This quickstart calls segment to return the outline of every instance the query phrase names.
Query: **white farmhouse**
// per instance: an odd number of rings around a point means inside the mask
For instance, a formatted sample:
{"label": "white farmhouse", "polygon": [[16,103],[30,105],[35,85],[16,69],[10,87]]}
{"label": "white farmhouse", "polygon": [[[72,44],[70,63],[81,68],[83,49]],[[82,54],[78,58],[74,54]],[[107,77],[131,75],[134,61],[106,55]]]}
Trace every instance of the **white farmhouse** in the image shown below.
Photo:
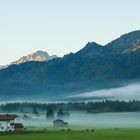
{"label": "white farmhouse", "polygon": [[15,118],[18,117],[16,115],[12,115],[6,114],[8,115],[0,115],[0,132],[8,132],[12,131],[10,132],[15,131],[15,125],[14,127],[15,122]]}

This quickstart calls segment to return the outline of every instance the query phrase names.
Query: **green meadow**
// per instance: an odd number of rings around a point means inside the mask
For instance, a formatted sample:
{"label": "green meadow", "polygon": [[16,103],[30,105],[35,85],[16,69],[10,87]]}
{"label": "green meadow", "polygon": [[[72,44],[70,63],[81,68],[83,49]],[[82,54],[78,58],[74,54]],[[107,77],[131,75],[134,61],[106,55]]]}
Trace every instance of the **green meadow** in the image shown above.
{"label": "green meadow", "polygon": [[21,134],[15,135],[17,134],[12,135],[0,136],[0,140],[48,140],[46,139],[51,140],[140,140],[140,129],[108,129],[100,130],[102,129],[98,129],[93,132],[89,130],[89,131],[84,130],[82,131],[63,131],[49,131],[45,133],[35,133],[25,134]]}

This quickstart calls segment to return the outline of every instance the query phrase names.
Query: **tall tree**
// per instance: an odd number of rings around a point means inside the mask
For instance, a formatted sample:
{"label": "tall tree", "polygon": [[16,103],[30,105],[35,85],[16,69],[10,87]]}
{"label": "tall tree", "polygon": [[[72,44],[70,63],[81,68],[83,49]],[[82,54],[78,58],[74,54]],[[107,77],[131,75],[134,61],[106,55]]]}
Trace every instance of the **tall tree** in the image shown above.
{"label": "tall tree", "polygon": [[49,105],[47,108],[46,118],[54,118],[54,113],[53,108]]}

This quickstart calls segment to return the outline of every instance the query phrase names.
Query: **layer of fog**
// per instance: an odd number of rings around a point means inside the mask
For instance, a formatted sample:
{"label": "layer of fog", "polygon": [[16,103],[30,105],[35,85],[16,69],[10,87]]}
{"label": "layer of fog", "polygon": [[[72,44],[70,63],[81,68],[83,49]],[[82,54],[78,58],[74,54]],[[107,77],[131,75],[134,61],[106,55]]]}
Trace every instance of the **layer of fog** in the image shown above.
{"label": "layer of fog", "polygon": [[[106,113],[92,114],[88,114],[85,112],[70,112],[70,117],[63,118],[63,120],[69,123],[69,126],[64,128],[78,129],[82,129],[99,128],[140,128],[140,112],[118,113]],[[31,119],[25,119],[19,118],[15,121],[23,123],[25,127],[40,128],[46,128],[50,129],[55,128],[53,125],[53,121],[55,118],[51,120],[45,118],[45,114],[41,114],[38,118],[34,115],[30,114],[31,115],[27,114],[29,115]],[[60,127],[61,130],[64,127]],[[56,129],[58,129],[57,127]]]}
{"label": "layer of fog", "polygon": [[95,91],[89,92],[84,93],[72,96],[69,98],[90,98],[111,99],[126,100],[132,100],[134,99],[139,100],[140,98],[140,84],[136,83],[138,84],[132,84],[125,86],[116,88],[106,89],[99,90]]}
{"label": "layer of fog", "polygon": [[51,100],[48,98],[50,100],[45,100],[47,98],[44,98],[44,100],[41,100],[40,98],[36,98],[35,96],[35,100],[32,96],[32,99],[26,99],[26,100],[19,98],[13,100],[11,99],[5,100],[1,100],[1,97],[0,100],[0,104],[9,103],[14,103],[18,102],[22,103],[26,102],[33,103],[33,102],[38,103],[57,103],[73,101],[92,101],[108,99],[111,100],[131,100],[135,99],[136,100],[140,100],[140,83],[135,83],[137,84],[130,84],[126,86],[114,88],[104,89],[88,92],[80,93],[82,94],[78,94],[71,96],[64,95],[62,99],[60,95],[60,99],[58,98],[54,99],[56,100]]}

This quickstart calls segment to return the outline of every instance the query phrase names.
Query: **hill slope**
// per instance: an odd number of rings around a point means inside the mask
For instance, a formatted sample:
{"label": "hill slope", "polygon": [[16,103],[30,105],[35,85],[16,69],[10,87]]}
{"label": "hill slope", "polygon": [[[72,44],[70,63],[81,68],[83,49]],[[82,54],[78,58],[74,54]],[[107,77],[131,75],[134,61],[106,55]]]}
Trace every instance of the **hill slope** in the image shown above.
{"label": "hill slope", "polygon": [[82,49],[75,54],[71,53],[69,55],[65,55],[63,58],[59,58],[52,60],[48,62],[29,62],[19,65],[13,65],[6,69],[0,71],[0,85],[1,97],[8,96],[12,96],[20,97],[22,96],[27,97],[31,96],[49,99],[51,97],[64,97],[62,96],[73,94],[77,92],[81,92],[85,90],[91,90],[121,85],[123,83],[130,81],[139,80],[140,78],[140,47],[140,31],[136,31],[126,34],[104,46],[102,46],[94,42],[89,43]]}

